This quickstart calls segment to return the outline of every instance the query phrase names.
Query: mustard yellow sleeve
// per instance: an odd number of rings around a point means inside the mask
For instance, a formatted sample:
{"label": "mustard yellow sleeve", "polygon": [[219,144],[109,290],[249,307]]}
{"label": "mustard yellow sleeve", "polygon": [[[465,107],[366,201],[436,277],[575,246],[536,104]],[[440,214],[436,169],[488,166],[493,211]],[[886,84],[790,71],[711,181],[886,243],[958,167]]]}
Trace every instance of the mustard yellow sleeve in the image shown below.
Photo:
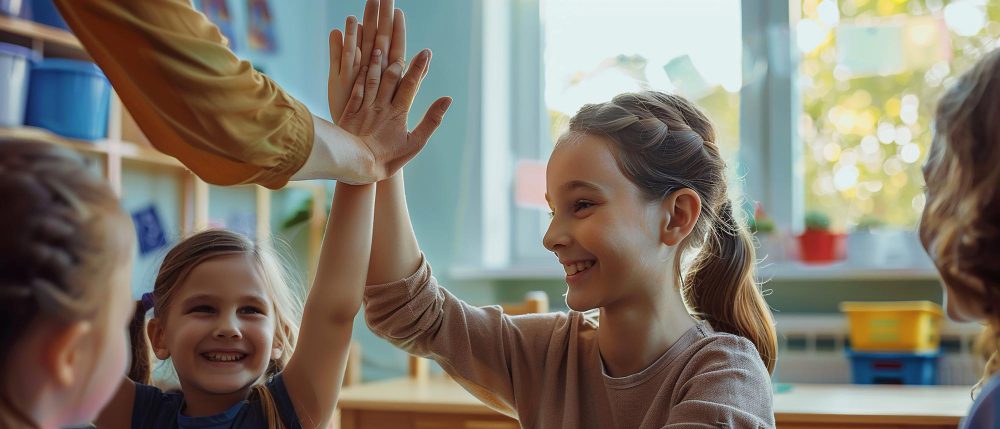
{"label": "mustard yellow sleeve", "polygon": [[192,7],[190,0],[54,0],[63,16],[81,42],[106,75],[143,132],[157,149],[176,158],[207,182],[222,185],[253,183],[278,189],[303,165],[311,150],[314,137],[313,119],[308,109],[266,76],[254,70],[249,62],[240,60],[231,52],[223,35],[206,17]]}

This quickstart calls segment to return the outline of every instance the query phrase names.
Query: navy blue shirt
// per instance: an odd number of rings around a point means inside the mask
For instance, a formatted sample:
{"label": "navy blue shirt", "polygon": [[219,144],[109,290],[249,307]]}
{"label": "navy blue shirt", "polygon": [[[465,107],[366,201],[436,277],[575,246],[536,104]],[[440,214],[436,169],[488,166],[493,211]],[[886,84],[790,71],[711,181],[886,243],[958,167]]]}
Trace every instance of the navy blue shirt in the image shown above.
{"label": "navy blue shirt", "polygon": [[[222,413],[210,416],[198,417],[181,416],[185,404],[183,396],[180,392],[165,393],[156,387],[137,383],[133,408],[132,421],[132,429],[227,429],[231,428],[266,429],[267,423],[259,398],[254,398],[242,401]],[[301,429],[298,419],[284,383],[282,375],[278,374],[265,384],[275,401],[281,420],[287,429]]]}
{"label": "navy blue shirt", "polygon": [[961,429],[995,429],[1000,428],[1000,375],[994,375],[985,385],[976,398],[968,415],[963,421],[960,426]]}

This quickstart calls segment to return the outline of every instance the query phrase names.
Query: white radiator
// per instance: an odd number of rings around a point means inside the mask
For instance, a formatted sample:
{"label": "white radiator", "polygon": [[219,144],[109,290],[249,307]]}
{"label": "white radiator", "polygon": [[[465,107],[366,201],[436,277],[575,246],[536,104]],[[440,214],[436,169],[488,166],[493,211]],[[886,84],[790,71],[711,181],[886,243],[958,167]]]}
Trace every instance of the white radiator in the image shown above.
{"label": "white radiator", "polygon": [[[774,378],[775,382],[790,383],[829,383],[842,384],[851,382],[850,360],[844,354],[848,336],[848,326],[846,318],[841,315],[815,316],[795,315],[776,315],[776,326],[778,334],[779,352]],[[971,346],[982,327],[975,324],[961,324],[945,320],[942,327],[942,348],[942,357],[938,364],[938,385],[974,385],[981,377],[984,363],[971,353]]]}

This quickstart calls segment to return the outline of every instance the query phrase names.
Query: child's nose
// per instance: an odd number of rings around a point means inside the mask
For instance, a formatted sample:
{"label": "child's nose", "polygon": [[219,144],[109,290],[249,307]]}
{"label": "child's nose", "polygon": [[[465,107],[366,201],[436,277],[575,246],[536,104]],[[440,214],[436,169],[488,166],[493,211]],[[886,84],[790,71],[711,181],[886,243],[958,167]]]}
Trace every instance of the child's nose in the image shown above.
{"label": "child's nose", "polygon": [[215,327],[214,336],[218,338],[239,338],[242,336],[238,319],[235,314],[228,317],[220,317]]}
{"label": "child's nose", "polygon": [[571,240],[565,228],[562,228],[557,221],[553,220],[550,224],[543,238],[543,246],[550,251],[554,252],[563,247],[568,246]]}

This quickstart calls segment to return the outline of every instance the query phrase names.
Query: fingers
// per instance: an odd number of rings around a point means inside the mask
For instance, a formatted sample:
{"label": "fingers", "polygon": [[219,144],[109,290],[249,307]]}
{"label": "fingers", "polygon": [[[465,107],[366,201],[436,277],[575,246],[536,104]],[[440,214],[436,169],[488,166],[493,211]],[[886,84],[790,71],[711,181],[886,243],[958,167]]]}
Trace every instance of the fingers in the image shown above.
{"label": "fingers", "polygon": [[397,61],[404,62],[406,53],[406,35],[405,20],[403,12],[398,8],[394,10],[392,35],[387,60],[390,64]]}
{"label": "fingers", "polygon": [[379,0],[367,0],[364,11],[362,33],[362,42],[361,46],[362,54],[362,64],[366,65],[370,64],[370,59],[374,46],[378,20]]}
{"label": "fingers", "polygon": [[435,101],[428,109],[421,121],[410,134],[414,140],[413,142],[416,147],[415,152],[421,150],[431,136],[441,124],[446,113],[452,102],[451,97],[442,97]]}
{"label": "fingers", "polygon": [[[346,70],[357,71],[357,67],[354,67],[355,61],[355,56],[358,31],[357,28],[357,18],[353,16],[349,16],[345,25],[345,32],[342,47],[344,55],[341,57],[341,62],[340,64],[341,70]],[[352,74],[350,77],[354,77]]]}
{"label": "fingers", "polygon": [[391,63],[383,74],[379,89],[375,101],[376,105],[381,106],[389,106],[391,103],[396,90],[397,85],[401,77],[403,69],[403,65],[402,61],[397,61],[392,63]]}
{"label": "fingers", "polygon": [[359,111],[363,103],[364,89],[366,78],[367,67],[363,67],[358,74],[351,92],[351,94],[344,111],[342,121],[355,114]]}
{"label": "fingers", "polygon": [[331,81],[334,77],[339,75],[343,67],[342,56],[344,45],[343,35],[339,29],[335,29],[329,33],[329,78]]}
{"label": "fingers", "polygon": [[382,53],[380,49],[375,49],[372,53],[371,61],[368,66],[365,79],[363,106],[368,106],[372,104],[377,94],[380,85]]}
{"label": "fingers", "polygon": [[375,39],[374,49],[380,49],[383,55],[381,66],[384,70],[388,65],[387,55],[389,52],[393,29],[394,7],[394,0],[379,0],[378,22]]}
{"label": "fingers", "polygon": [[398,89],[392,102],[392,106],[397,109],[408,112],[429,65],[431,54],[431,50],[425,49],[416,55],[412,61],[409,68],[403,76]]}

